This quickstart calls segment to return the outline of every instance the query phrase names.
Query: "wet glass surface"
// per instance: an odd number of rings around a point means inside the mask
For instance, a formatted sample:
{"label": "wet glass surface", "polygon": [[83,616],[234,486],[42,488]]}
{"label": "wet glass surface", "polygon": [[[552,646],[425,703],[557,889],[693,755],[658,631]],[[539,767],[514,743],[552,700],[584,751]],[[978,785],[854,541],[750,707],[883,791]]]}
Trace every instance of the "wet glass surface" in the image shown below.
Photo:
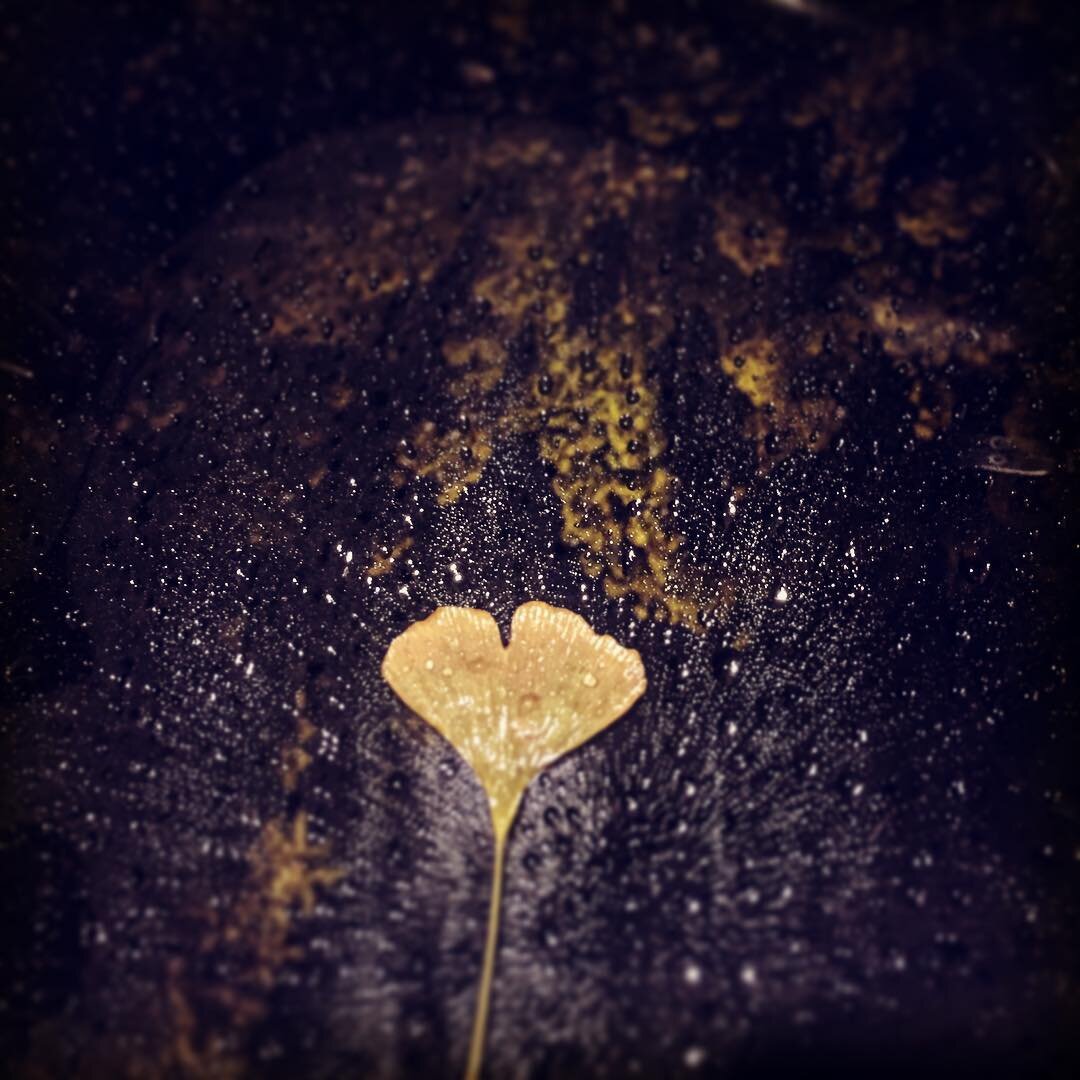
{"label": "wet glass surface", "polygon": [[484,934],[491,842],[482,790],[454,752],[402,705],[378,673],[388,642],[441,604],[491,610],[505,637],[513,610],[530,598],[571,609],[643,657],[649,689],[618,724],[548,770],[529,789],[511,838],[486,1062],[489,1076],[863,1074],[1064,1074],[1075,1039],[1080,800],[1074,694],[1077,428],[1078,33],[1056,6],[779,3],[448,6],[440,10],[313,3],[280,11],[210,2],[11,9],[3,18],[5,230],[0,278],[2,749],[0,1056],[24,1076],[456,1076],[463,1070]]}

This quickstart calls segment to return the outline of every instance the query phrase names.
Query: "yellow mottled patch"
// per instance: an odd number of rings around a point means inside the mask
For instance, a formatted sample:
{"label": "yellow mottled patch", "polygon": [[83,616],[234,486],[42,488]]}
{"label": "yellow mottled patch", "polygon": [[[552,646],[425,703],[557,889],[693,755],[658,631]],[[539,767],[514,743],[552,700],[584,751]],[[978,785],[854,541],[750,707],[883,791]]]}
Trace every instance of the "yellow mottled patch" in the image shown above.
{"label": "yellow mottled patch", "polygon": [[751,276],[755,271],[770,268],[778,268],[784,266],[787,241],[787,229],[778,221],[756,220],[732,208],[721,205],[717,209],[717,224],[714,234],[714,242],[719,253],[733,262],[744,276]]}
{"label": "yellow mottled patch", "polygon": [[[479,478],[497,440],[511,433],[535,433],[541,458],[552,468],[552,488],[562,507],[561,540],[578,553],[585,573],[600,578],[609,597],[630,599],[638,616],[696,625],[704,611],[716,607],[718,589],[707,590],[680,554],[685,541],[673,524],[676,481],[659,462],[668,443],[659,422],[655,388],[645,372],[645,349],[656,346],[671,328],[671,313],[658,304],[633,310],[625,297],[598,323],[596,337],[566,328],[572,296],[556,252],[574,251],[579,265],[588,264],[584,234],[598,219],[580,208],[599,205],[602,214],[628,218],[636,202],[675,198],[689,175],[686,165],[620,158],[612,142],[584,153],[569,174],[569,195],[540,184],[525,214],[498,222],[490,234],[499,256],[474,282],[474,297],[486,306],[496,333],[444,343],[443,354],[449,373],[447,392],[460,406],[460,424],[442,433],[430,420],[419,423],[398,458],[398,484],[409,475],[431,478],[438,486],[437,502],[450,505]],[[505,350],[503,343],[531,321],[537,330],[538,367],[523,399],[511,408],[492,407],[491,399],[504,374]],[[536,146],[525,155],[535,164],[548,150]],[[766,262],[774,257],[768,242],[760,252]],[[492,152],[500,161],[510,151],[496,148]],[[568,198],[572,213],[560,212]]]}
{"label": "yellow mottled patch", "polygon": [[775,402],[780,398],[779,385],[783,373],[770,341],[758,338],[736,346],[721,357],[721,368],[733,381],[737,389],[748,397],[755,408],[762,408]]}
{"label": "yellow mottled patch", "polygon": [[179,416],[187,410],[187,402],[183,400],[175,400],[162,412],[148,418],[148,424],[155,431],[160,431],[167,427]]}
{"label": "yellow mottled patch", "polygon": [[349,386],[342,382],[333,388],[327,399],[327,403],[331,410],[335,412],[339,412],[345,409],[353,400],[355,396],[354,390]]}
{"label": "yellow mottled patch", "polygon": [[[357,173],[351,177],[352,187],[364,195],[343,219],[327,220],[324,214],[296,229],[288,222],[264,221],[238,226],[232,237],[236,243],[248,242],[254,252],[270,239],[269,256],[236,274],[236,283],[248,296],[261,296],[259,332],[264,340],[298,337],[331,343],[353,341],[373,324],[362,312],[366,305],[384,303],[410,283],[427,283],[461,233],[459,216],[445,212],[446,186],[421,157],[406,156],[392,185],[384,177]],[[192,294],[201,291],[197,279],[188,282]]]}
{"label": "yellow mottled patch", "polygon": [[489,143],[483,150],[483,160],[486,165],[496,171],[501,171],[512,165],[536,166],[546,161],[561,163],[563,159],[563,152],[553,146],[549,138],[538,137],[529,140],[498,138]]}
{"label": "yellow mottled patch", "polygon": [[970,235],[971,229],[970,223],[957,205],[957,184],[947,180],[940,180],[932,184],[926,185],[914,192],[910,199],[910,210],[898,211],[895,216],[898,228],[907,234],[920,246],[935,247],[946,241],[963,241]]}
{"label": "yellow mottled patch", "polygon": [[756,443],[759,456],[764,462],[769,456],[766,439],[771,436],[775,442],[773,453],[786,451],[794,447],[817,452],[828,444],[843,418],[843,414],[832,398],[795,399],[791,393],[788,373],[769,340],[759,337],[732,347],[721,356],[721,368],[732,380],[736,388],[745,395],[755,410],[745,424],[744,433]]}
{"label": "yellow mottled patch", "polygon": [[282,752],[282,769],[283,785],[287,793],[291,793],[296,790],[301,774],[309,767],[313,759],[305,747],[309,744],[317,730],[306,717],[307,698],[304,689],[299,689],[295,695],[295,703],[297,718],[295,742],[288,744]]}
{"label": "yellow mottled patch", "polygon": [[675,481],[659,461],[668,443],[658,421],[656,391],[646,376],[642,342],[629,336],[619,345],[620,334],[635,323],[621,304],[599,346],[584,334],[555,334],[545,350],[540,374],[533,382],[532,408],[541,456],[554,468],[553,489],[562,507],[562,541],[579,552],[584,571],[591,576],[602,576],[607,596],[633,599],[636,615],[697,625],[702,610],[712,605],[679,554],[685,540],[672,526]]}
{"label": "yellow mottled patch", "polygon": [[366,571],[367,576],[374,577],[383,575],[391,571],[403,554],[413,546],[413,537],[406,535],[400,539],[390,548],[377,553]]}
{"label": "yellow mottled patch", "polygon": [[464,426],[455,427],[442,433],[432,421],[424,421],[413,431],[412,446],[399,452],[397,459],[399,470],[395,475],[395,483],[404,484],[409,473],[433,480],[439,488],[436,498],[440,505],[450,505],[457,501],[467,488],[480,479],[485,464],[492,454],[492,433],[471,423],[468,414],[463,414]]}
{"label": "yellow mottled patch", "polygon": [[877,298],[869,304],[872,325],[881,334],[884,347],[889,356],[908,358],[918,357],[923,367],[940,367],[952,356],[973,366],[980,367],[989,365],[993,355],[1007,351],[1012,347],[1011,336],[1007,330],[997,328],[983,331],[970,321],[959,316],[948,315],[933,307],[908,305],[899,307],[885,298]]}
{"label": "yellow mottled patch", "polygon": [[519,45],[525,42],[528,36],[528,3],[519,1],[508,5],[504,8],[500,7],[491,13],[490,20],[492,27],[499,33]]}
{"label": "yellow mottled patch", "polygon": [[295,433],[294,438],[297,445],[303,449],[309,449],[312,447],[320,445],[325,439],[325,434],[322,430],[314,429],[302,430]]}
{"label": "yellow mottled patch", "polygon": [[832,150],[823,167],[824,176],[835,184],[842,185],[852,206],[861,213],[878,206],[887,165],[900,143],[901,135],[889,121],[911,94],[910,81],[898,75],[910,61],[913,50],[911,34],[897,31],[881,42],[855,55],[847,70],[814,87],[787,116],[788,123],[797,128],[820,123],[827,126],[831,134]]}
{"label": "yellow mottled patch", "polygon": [[908,400],[918,408],[912,431],[919,440],[931,440],[939,433],[947,429],[952,420],[954,395],[948,384],[927,382],[922,379],[915,379],[908,394]]}
{"label": "yellow mottled patch", "polygon": [[895,218],[898,228],[921,246],[929,248],[939,247],[946,241],[957,243],[969,240],[976,221],[997,209],[1001,201],[985,186],[965,196],[956,182],[939,178],[914,190],[908,198],[906,208],[896,211]]}
{"label": "yellow mottled patch", "polygon": [[452,378],[448,387],[450,394],[455,398],[463,398],[474,392],[483,394],[491,391],[503,376],[505,364],[505,349],[491,337],[481,337],[468,341],[447,342],[443,347],[443,356],[452,373]]}
{"label": "yellow mottled patch", "polygon": [[631,313],[620,307],[599,346],[582,332],[568,337],[561,323],[551,326],[541,349],[541,365],[524,404],[483,429],[471,429],[477,450],[463,466],[459,453],[465,435],[455,431],[438,439],[433,424],[422,424],[414,433],[413,459],[398,458],[418,475],[432,477],[440,484],[439,503],[450,504],[478,477],[491,452],[491,440],[511,431],[535,431],[541,456],[553,469],[552,487],[562,506],[562,540],[580,553],[583,569],[591,576],[602,576],[608,596],[632,598],[638,615],[696,624],[702,610],[711,605],[677,555],[685,540],[671,525],[675,482],[659,462],[667,443],[657,419],[655,390],[645,376],[641,343],[628,340],[623,350],[610,343],[636,323]]}
{"label": "yellow mottled patch", "polygon": [[681,137],[689,135],[697,130],[698,124],[687,114],[685,100],[676,92],[666,92],[654,103],[644,103],[631,97],[624,97],[621,102],[626,112],[629,130],[634,137],[653,147],[664,147]]}
{"label": "yellow mottled patch", "polygon": [[[296,915],[312,913],[319,893],[339,882],[345,871],[328,865],[326,847],[310,842],[306,812],[298,810],[291,817],[268,820],[248,852],[248,876],[230,903],[198,913],[203,929],[189,956],[174,956],[167,964],[157,1017],[163,1032],[155,1058],[138,1060],[132,1074],[147,1078],[198,1077],[240,1078],[248,1073],[245,1041],[252,1029],[268,1015],[268,996],[284,966],[301,955],[290,939]],[[305,717],[306,697],[302,689],[296,692],[297,738],[282,753],[282,782],[285,793],[295,792],[299,776],[313,760],[305,749],[317,731]],[[209,956],[226,963],[227,977],[207,976]]]}
{"label": "yellow mottled patch", "polygon": [[[663,159],[628,160],[612,140],[583,155],[570,172],[567,185],[570,203],[586,207],[595,204],[607,215],[627,220],[638,201],[666,201],[678,196],[680,186],[690,177],[690,171],[685,162]],[[567,200],[562,200],[560,206],[566,205]],[[579,224],[588,224],[587,218]]]}
{"label": "yellow mottled patch", "polygon": [[[253,854],[254,877],[262,884],[261,895],[267,902],[267,921],[272,931],[287,932],[293,909],[309,914],[313,910],[318,890],[336,883],[344,874],[344,870],[325,865],[328,849],[323,845],[312,844],[308,838],[307,817],[303,810],[295,815],[290,827],[274,822],[268,823]],[[271,956],[279,955],[278,951],[271,951]],[[279,947],[285,945],[282,935]],[[277,945],[278,937],[274,934],[273,940]]]}

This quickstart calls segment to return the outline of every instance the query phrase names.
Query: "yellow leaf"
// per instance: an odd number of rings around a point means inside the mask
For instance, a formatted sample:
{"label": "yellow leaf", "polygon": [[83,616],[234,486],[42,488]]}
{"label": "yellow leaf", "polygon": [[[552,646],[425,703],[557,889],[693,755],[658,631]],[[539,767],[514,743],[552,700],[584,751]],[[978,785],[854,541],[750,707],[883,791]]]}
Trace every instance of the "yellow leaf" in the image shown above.
{"label": "yellow leaf", "polygon": [[494,833],[494,864],[487,940],[466,1077],[475,1078],[480,1072],[497,937],[505,843],[525,789],[542,769],[613,723],[642,695],[647,683],[639,653],[593,631],[580,615],[535,600],[519,607],[512,618],[510,644],[504,648],[495,619],[486,611],[446,606],[409,627],[392,642],[381,665],[384,678],[404,702],[445,737],[471,766],[488,795]]}

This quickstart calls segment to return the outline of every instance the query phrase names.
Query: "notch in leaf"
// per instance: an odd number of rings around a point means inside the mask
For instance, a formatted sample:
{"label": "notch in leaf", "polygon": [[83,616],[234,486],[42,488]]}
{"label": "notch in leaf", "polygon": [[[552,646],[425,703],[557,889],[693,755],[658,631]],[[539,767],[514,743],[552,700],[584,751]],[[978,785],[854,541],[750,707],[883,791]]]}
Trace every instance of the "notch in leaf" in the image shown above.
{"label": "notch in leaf", "polygon": [[470,765],[487,793],[494,832],[494,860],[486,944],[465,1077],[475,1080],[481,1070],[497,940],[506,839],[527,786],[548,765],[589,739],[623,715],[647,688],[640,654],[594,632],[580,615],[536,600],[521,605],[512,616],[510,643],[504,648],[495,619],[486,611],[446,606],[407,628],[390,644],[382,665],[383,676],[404,702],[447,739]]}

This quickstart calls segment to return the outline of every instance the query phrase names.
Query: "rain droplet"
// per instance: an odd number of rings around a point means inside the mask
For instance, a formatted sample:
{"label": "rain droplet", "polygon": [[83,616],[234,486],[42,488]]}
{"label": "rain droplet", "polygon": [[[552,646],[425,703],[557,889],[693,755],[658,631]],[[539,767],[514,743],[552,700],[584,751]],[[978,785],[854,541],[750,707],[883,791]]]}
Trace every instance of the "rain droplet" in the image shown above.
{"label": "rain droplet", "polygon": [[706,1055],[704,1049],[698,1046],[692,1046],[686,1050],[683,1056],[684,1063],[687,1068],[695,1069],[700,1067],[704,1063]]}

